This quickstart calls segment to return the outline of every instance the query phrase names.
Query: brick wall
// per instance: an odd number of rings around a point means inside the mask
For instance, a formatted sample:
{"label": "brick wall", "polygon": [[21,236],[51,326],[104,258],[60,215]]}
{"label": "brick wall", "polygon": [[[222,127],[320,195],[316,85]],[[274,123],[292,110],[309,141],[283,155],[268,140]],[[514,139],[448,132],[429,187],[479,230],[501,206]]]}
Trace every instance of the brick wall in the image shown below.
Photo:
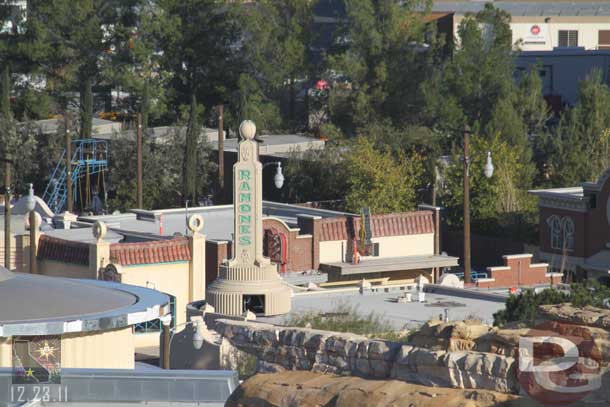
{"label": "brick wall", "polygon": [[310,270],[314,268],[312,259],[313,251],[312,247],[313,240],[311,235],[301,235],[299,228],[289,228],[285,223],[278,219],[274,218],[265,218],[263,221],[263,230],[272,230],[276,233],[282,233],[286,238],[286,263],[284,268],[286,272],[295,272],[299,271]]}
{"label": "brick wall", "polygon": [[504,266],[490,267],[487,268],[488,278],[477,281],[476,286],[482,288],[506,288],[522,286],[529,286],[554,283],[560,282],[560,275],[548,273],[548,263],[531,264],[532,254],[520,254],[518,255],[507,255],[503,256]]}

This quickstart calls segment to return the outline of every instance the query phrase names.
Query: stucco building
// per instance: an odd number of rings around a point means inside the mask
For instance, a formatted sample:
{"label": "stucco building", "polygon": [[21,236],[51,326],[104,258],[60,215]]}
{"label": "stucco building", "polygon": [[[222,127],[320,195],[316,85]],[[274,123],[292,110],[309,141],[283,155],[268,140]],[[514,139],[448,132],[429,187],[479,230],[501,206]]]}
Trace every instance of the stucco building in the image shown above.
{"label": "stucco building", "polygon": [[[493,2],[494,6],[507,12],[511,15],[510,27],[512,31],[512,42],[524,51],[550,51],[556,48],[566,48],[581,47],[587,50],[599,50],[610,49],[610,8],[607,2],[596,0],[572,1],[558,1],[554,2],[542,0],[532,2],[519,0]],[[476,13],[484,8],[486,2],[474,1],[462,1],[440,0],[435,2],[432,7],[433,14],[437,20],[445,19],[451,21],[450,30],[446,32],[450,40],[456,39],[459,43],[458,28],[467,13]]]}
{"label": "stucco building", "polygon": [[107,282],[55,278],[12,272],[0,267],[0,367],[14,367],[14,357],[26,357],[13,347],[19,345],[24,352],[34,351],[32,347],[46,340],[56,342],[60,365],[65,368],[125,369],[133,369],[135,361],[135,344],[134,325],[154,320],[165,314],[169,305],[169,298],[155,290]]}

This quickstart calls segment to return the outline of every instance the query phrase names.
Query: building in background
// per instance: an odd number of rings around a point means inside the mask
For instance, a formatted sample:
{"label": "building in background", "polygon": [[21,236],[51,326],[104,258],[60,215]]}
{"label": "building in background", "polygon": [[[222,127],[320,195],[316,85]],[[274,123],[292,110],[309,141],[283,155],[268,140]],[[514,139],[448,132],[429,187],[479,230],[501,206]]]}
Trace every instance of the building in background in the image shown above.
{"label": "building in background", "polygon": [[607,170],[596,182],[584,183],[577,187],[534,190],[529,192],[539,197],[539,209],[540,251],[538,257],[547,262],[554,271],[568,272],[577,278],[596,278],[602,280],[608,280],[610,272],[610,170]]}
{"label": "building in background", "polygon": [[[507,12],[511,15],[512,42],[518,44],[522,51],[551,51],[556,48],[572,48],[581,47],[587,50],[599,50],[610,49],[610,6],[608,2],[592,0],[578,1],[560,1],[555,2],[545,1],[505,1],[493,2],[494,6]],[[485,6],[485,2],[475,1],[451,1],[439,0],[434,2],[431,10],[435,13],[443,13],[452,14],[453,20],[451,38],[456,38],[459,43],[458,28],[466,14],[481,11]]]}
{"label": "building in background", "polygon": [[596,69],[601,75],[604,82],[610,85],[610,49],[600,50],[585,50],[581,48],[558,48],[551,51],[525,51],[518,54],[515,62],[516,68],[515,77],[518,79],[529,70],[537,69],[542,82],[542,93],[549,104],[556,113],[560,112],[565,105],[575,105],[578,97],[580,82],[590,76]]}

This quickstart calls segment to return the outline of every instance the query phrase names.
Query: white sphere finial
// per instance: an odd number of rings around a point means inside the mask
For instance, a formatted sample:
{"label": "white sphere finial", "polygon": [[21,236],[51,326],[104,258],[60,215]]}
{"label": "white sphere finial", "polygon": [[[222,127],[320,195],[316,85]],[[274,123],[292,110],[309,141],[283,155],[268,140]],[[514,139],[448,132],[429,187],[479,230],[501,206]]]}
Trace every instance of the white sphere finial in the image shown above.
{"label": "white sphere finial", "polygon": [[204,223],[203,217],[197,214],[190,216],[188,220],[188,227],[190,231],[194,234],[199,232],[203,227]]}
{"label": "white sphere finial", "polygon": [[97,220],[93,226],[92,231],[93,235],[97,240],[99,242],[104,239],[105,236],[107,232],[107,227],[105,223]]}
{"label": "white sphere finial", "polygon": [[239,131],[242,138],[246,140],[253,140],[256,134],[256,126],[254,122],[250,120],[246,120],[241,123],[241,124],[239,128]]}

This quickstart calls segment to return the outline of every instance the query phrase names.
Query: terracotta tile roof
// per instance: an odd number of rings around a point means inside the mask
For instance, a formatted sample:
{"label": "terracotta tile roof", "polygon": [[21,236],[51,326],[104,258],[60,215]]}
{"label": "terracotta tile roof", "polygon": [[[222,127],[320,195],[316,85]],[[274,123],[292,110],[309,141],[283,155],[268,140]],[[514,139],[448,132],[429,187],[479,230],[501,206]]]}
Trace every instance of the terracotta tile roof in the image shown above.
{"label": "terracotta tile roof", "polygon": [[44,234],[40,236],[37,257],[40,260],[49,260],[67,263],[86,265],[89,265],[89,245],[85,243],[77,242],[51,237]]}
{"label": "terracotta tile roof", "polygon": [[178,237],[170,240],[163,240],[148,242],[126,243],[115,243],[110,245],[110,262],[122,265],[133,265],[163,263],[182,261],[191,261],[191,252],[188,239],[184,237]]}
{"label": "terracotta tile roof", "polygon": [[[432,211],[417,211],[382,215],[373,215],[371,219],[372,233],[374,237],[397,236],[434,233],[434,219]],[[334,218],[326,218],[321,220],[321,241],[344,240],[348,240],[349,220],[347,217],[338,217]],[[354,219],[354,227],[356,236],[358,236],[361,220],[359,216]]]}

